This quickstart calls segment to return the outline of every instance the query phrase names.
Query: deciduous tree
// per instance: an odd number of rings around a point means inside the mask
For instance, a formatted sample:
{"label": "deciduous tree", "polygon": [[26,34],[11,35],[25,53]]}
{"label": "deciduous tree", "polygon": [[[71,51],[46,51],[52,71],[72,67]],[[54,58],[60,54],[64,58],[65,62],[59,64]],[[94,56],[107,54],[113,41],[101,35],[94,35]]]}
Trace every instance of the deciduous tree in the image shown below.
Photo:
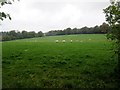
{"label": "deciduous tree", "polygon": [[117,69],[118,73],[118,84],[120,87],[120,1],[117,1],[111,0],[111,4],[105,9],[104,8],[105,17],[106,15],[106,20],[109,24],[110,26],[110,30],[108,34],[108,37],[115,41],[117,47],[116,48],[115,53],[117,54],[118,58],[117,57],[118,61],[118,65]]}

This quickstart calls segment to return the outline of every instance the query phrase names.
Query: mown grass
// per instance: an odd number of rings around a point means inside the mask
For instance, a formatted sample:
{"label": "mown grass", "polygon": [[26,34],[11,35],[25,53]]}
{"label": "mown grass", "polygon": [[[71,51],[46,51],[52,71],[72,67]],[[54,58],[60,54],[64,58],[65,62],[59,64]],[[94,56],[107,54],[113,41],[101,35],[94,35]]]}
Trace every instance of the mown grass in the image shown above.
{"label": "mown grass", "polygon": [[[113,58],[112,46],[111,42],[107,41],[105,35],[104,35],[84,34],[86,35],[82,35],[54,36],[46,37],[29,39],[19,40],[4,42],[2,44],[2,64],[3,74],[2,80],[3,88],[115,88],[116,86],[116,79],[114,69],[116,65],[117,61]],[[55,40],[62,40],[64,39],[67,41],[64,43],[60,42],[55,44]],[[72,38],[73,42],[71,44],[70,41]]]}

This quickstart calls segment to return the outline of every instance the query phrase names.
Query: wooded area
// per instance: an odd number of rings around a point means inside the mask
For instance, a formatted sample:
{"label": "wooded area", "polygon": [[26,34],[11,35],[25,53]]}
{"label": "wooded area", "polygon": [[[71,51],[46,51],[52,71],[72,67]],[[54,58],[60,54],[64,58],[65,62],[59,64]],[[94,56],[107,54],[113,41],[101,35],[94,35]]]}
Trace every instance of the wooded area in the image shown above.
{"label": "wooded area", "polygon": [[67,28],[63,30],[52,30],[46,33],[46,36],[50,36],[61,35],[65,35],[78,34],[103,34],[107,33],[109,29],[109,25],[105,23],[103,23],[103,24],[99,26],[97,25],[93,27],[87,27],[87,26],[80,28],[76,28],[70,29],[72,28]]}
{"label": "wooded area", "polygon": [[70,29],[72,28],[67,28],[63,30],[52,30],[48,32],[44,33],[41,31],[40,30],[37,34],[35,31],[26,32],[28,31],[23,30],[22,32],[14,30],[7,32],[0,32],[1,40],[4,41],[12,40],[19,39],[30,38],[37,37],[41,37],[45,35],[45,36],[49,36],[64,35],[79,34],[106,34],[107,33],[109,29],[109,25],[105,23],[103,23],[103,24],[99,26],[97,25],[94,27],[90,27],[90,28],[86,26],[79,29],[80,28],[76,28]]}
{"label": "wooded area", "polygon": [[0,32],[0,34],[1,38],[0,38],[2,41],[6,41],[20,39],[30,38],[37,37],[42,37],[44,35],[42,31],[40,31],[37,33],[34,31],[26,32],[28,31],[21,31],[23,32],[13,30],[12,31],[6,32]]}

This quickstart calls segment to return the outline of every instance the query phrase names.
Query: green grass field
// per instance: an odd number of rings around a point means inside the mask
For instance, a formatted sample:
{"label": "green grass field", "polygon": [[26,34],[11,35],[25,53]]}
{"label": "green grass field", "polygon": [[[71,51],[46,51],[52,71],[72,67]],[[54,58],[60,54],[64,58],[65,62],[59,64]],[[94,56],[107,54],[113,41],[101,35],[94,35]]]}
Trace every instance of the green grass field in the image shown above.
{"label": "green grass field", "polygon": [[[113,58],[112,44],[106,39],[105,35],[99,34],[95,35],[95,34],[84,34],[80,35],[76,35],[58,36],[53,36],[38,38],[27,39],[2,42],[2,67],[3,73],[2,80],[3,88],[115,88],[116,86],[116,79],[114,69],[117,63],[116,59]],[[55,40],[59,40],[59,41],[63,40],[64,39],[67,41],[64,43],[60,42],[56,44]],[[73,42],[71,44],[70,41],[72,38]]]}

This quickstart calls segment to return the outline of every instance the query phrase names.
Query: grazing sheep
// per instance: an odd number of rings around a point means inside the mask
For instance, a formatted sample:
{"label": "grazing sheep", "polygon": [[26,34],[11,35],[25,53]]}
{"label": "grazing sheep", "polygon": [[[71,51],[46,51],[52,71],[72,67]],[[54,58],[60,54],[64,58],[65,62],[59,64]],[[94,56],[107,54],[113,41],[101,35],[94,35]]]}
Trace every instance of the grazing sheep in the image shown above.
{"label": "grazing sheep", "polygon": [[63,40],[61,41],[64,43],[67,41]]}
{"label": "grazing sheep", "polygon": [[58,40],[54,41],[57,43],[60,41]]}
{"label": "grazing sheep", "polygon": [[70,40],[71,44],[73,40]]}

